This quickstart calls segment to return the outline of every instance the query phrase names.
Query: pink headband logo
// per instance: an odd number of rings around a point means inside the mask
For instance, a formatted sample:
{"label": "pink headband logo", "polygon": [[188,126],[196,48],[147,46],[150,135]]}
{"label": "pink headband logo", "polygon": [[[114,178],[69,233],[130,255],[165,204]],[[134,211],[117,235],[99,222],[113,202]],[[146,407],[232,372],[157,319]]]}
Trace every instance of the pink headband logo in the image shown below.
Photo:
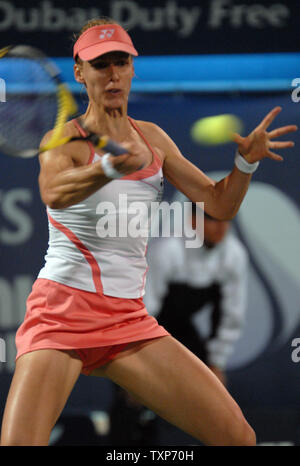
{"label": "pink headband logo", "polygon": [[101,39],[110,39],[113,35],[115,31],[115,29],[103,29],[100,34],[99,37]]}

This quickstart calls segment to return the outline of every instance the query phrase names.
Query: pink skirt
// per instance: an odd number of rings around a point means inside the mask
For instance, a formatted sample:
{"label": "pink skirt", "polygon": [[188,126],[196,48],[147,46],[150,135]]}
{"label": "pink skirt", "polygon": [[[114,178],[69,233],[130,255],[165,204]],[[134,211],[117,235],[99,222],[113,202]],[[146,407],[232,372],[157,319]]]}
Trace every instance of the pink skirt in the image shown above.
{"label": "pink skirt", "polygon": [[82,372],[88,374],[95,368],[111,360],[131,342],[146,340],[165,336],[170,334],[159,324],[156,319],[148,314],[142,298],[134,299],[125,299],[112,297],[77,289],[46,279],[37,279],[27,300],[27,307],[24,321],[19,328],[16,335],[17,358],[26,353],[37,350],[46,349],[76,350],[83,362]]}

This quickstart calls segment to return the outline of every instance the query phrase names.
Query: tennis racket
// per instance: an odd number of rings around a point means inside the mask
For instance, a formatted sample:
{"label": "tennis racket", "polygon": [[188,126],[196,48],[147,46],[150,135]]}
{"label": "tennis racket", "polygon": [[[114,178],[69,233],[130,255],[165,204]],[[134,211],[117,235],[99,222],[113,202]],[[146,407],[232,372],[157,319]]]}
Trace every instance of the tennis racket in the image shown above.
{"label": "tennis racket", "polygon": [[[78,108],[75,100],[66,84],[63,80],[59,69],[43,52],[36,48],[25,45],[3,47],[0,51],[0,75],[2,87],[2,97],[0,104],[0,152],[10,156],[25,158],[35,157],[38,153],[46,151],[75,140],[88,140],[97,148],[115,155],[119,155],[129,152],[106,136],[90,132],[77,117],[77,122],[87,136],[69,137],[62,137],[64,124],[78,113]],[[41,148],[40,142],[45,133],[53,129],[51,139]]]}

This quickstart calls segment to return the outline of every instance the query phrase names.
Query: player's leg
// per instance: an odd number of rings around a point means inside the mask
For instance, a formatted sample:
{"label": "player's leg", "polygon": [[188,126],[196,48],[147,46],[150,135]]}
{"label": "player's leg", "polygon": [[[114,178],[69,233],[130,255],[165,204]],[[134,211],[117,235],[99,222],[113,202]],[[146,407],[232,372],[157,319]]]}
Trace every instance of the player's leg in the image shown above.
{"label": "player's leg", "polygon": [[1,445],[48,445],[51,431],[58,418],[81,371],[82,362],[74,353],[50,349],[31,352],[23,355],[16,361],[16,367],[7,400],[3,419],[1,435]]}
{"label": "player's leg", "polygon": [[239,407],[216,376],[192,353],[180,343],[172,337],[167,336],[161,338],[137,344],[124,351],[115,359],[99,370],[94,371],[94,375],[101,375],[109,378],[130,392],[137,400],[168,421],[207,445],[255,445],[255,434],[245,419]]}

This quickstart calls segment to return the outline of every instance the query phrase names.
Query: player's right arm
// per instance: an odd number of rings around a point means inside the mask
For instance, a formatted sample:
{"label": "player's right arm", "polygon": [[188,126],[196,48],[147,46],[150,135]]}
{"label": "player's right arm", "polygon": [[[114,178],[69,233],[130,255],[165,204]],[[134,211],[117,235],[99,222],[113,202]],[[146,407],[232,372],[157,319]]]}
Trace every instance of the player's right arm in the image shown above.
{"label": "player's right arm", "polygon": [[[40,154],[39,158],[40,164],[39,185],[42,201],[51,208],[56,209],[60,209],[68,207],[84,200],[112,180],[103,173],[101,161],[90,164],[88,162],[90,155],[90,149],[88,145],[85,141],[74,141],[47,151]],[[131,153],[112,157],[114,167],[120,172],[125,175],[134,172],[140,164],[135,159],[133,151],[136,149],[130,149]],[[73,128],[67,125],[63,136],[75,136]],[[50,132],[46,134],[41,142],[41,147],[46,144],[52,134]]]}
{"label": "player's right arm", "polygon": [[[101,161],[90,165],[83,164],[88,157],[88,145],[76,142],[61,146],[42,153],[39,156],[40,166],[39,185],[42,201],[51,208],[56,209],[65,208],[83,200],[109,181],[104,174],[101,165]],[[74,148],[81,152],[81,159],[74,157]],[[42,142],[44,145],[50,135],[46,135]]]}

